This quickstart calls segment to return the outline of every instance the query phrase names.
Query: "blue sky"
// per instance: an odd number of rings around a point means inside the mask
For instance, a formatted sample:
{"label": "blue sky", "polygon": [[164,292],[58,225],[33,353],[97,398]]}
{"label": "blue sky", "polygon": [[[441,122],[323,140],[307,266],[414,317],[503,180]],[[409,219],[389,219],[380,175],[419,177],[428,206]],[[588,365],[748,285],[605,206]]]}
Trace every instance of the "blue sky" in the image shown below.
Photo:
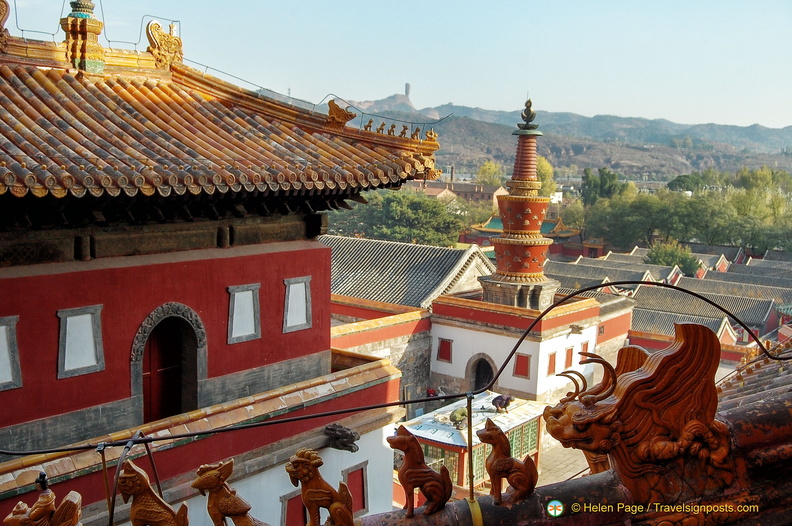
{"label": "blue sky", "polygon": [[[105,36],[113,41],[111,47],[146,49],[147,43],[140,26],[154,17],[167,26],[169,18],[178,21],[187,59],[245,79],[236,83],[246,87],[260,86],[312,102],[319,102],[331,93],[348,100],[372,100],[403,92],[406,81],[411,84],[411,100],[418,109],[448,103],[500,110],[519,110],[529,93],[537,110],[667,119],[679,123],[758,124],[778,128],[792,125],[792,1],[786,0],[639,0],[491,0],[487,1],[407,0],[394,1],[310,0],[94,0],[96,17],[105,21]],[[30,31],[56,33],[55,40],[64,39],[57,20],[70,11],[67,0],[10,0],[11,13],[6,25],[12,35],[48,40],[54,37]]]}

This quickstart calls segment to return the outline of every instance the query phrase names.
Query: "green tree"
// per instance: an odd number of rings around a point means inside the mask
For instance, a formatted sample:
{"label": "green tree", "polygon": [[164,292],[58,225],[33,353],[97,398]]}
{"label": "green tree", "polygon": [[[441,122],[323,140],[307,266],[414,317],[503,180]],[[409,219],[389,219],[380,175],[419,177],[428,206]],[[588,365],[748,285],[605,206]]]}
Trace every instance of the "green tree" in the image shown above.
{"label": "green tree", "polygon": [[542,185],[539,194],[542,196],[550,196],[556,192],[557,186],[554,177],[554,171],[553,167],[547,159],[542,156],[537,156],[537,176]]}
{"label": "green tree", "polygon": [[460,199],[458,204],[460,204],[460,208],[458,216],[462,222],[464,228],[469,228],[473,225],[485,223],[497,210],[493,205],[491,201],[468,201]]}
{"label": "green tree", "polygon": [[579,199],[574,199],[565,203],[561,211],[561,219],[566,226],[573,229],[580,230],[581,243],[585,237],[586,217],[586,210],[581,200]]}
{"label": "green tree", "polygon": [[486,160],[479,168],[476,174],[476,182],[480,184],[495,186],[499,186],[502,184],[505,174],[505,170],[502,164],[491,160]]}
{"label": "green tree", "polygon": [[591,206],[600,198],[604,198],[609,199],[619,195],[629,188],[628,183],[619,181],[619,174],[604,167],[599,169],[597,174],[594,174],[590,168],[584,169],[584,174],[582,180],[581,193],[584,205]]}
{"label": "green tree", "polygon": [[582,201],[585,206],[593,206],[600,196],[600,178],[592,172],[591,168],[585,168],[584,173],[582,177],[581,192]]}
{"label": "green tree", "polygon": [[696,195],[690,200],[688,214],[686,220],[690,229],[688,237],[681,237],[677,239],[690,240],[694,239],[707,245],[726,244],[731,244],[734,240],[733,232],[736,219],[736,213],[731,205],[725,201],[721,192],[705,192]]}
{"label": "green tree", "polygon": [[694,276],[700,266],[699,261],[696,257],[692,255],[689,247],[679,245],[677,241],[673,240],[669,240],[668,242],[656,243],[651,246],[644,260],[646,263],[658,265],[669,266],[677,265],[687,276]]}
{"label": "green tree", "polygon": [[704,187],[704,183],[700,176],[694,174],[686,175],[679,175],[667,184],[668,189],[675,191],[689,191],[694,192],[699,190]]}
{"label": "green tree", "polygon": [[451,246],[456,243],[462,223],[459,217],[449,209],[449,204],[427,196],[419,192],[403,191],[373,193],[367,205],[357,205],[352,210],[329,213],[328,232],[335,234],[440,246]]}

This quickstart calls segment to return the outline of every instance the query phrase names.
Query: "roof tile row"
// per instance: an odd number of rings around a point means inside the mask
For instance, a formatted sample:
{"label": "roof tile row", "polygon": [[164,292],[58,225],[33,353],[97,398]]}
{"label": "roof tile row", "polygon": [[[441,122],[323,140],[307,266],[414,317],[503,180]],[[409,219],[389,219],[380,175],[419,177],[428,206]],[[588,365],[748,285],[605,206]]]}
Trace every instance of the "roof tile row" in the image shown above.
{"label": "roof tile row", "polygon": [[269,118],[265,114],[221,101],[167,79],[110,77],[90,83],[61,70],[1,65],[0,78],[0,194],[45,196],[158,195],[251,191],[267,192],[344,190],[349,187],[362,189],[396,185],[409,178],[431,175],[435,163],[431,155],[409,147],[406,139],[402,148],[383,147],[373,142],[359,141]]}

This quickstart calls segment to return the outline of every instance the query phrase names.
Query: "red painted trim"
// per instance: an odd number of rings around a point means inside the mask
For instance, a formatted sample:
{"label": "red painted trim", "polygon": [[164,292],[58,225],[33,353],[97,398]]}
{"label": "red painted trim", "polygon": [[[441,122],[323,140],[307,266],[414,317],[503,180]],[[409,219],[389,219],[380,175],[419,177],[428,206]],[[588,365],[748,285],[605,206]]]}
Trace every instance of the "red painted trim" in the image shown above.
{"label": "red painted trim", "polygon": [[392,325],[387,325],[369,330],[333,337],[331,343],[333,348],[346,349],[368,344],[416,334],[423,332],[429,332],[431,329],[431,322],[429,318]]}
{"label": "red painted trim", "polygon": [[[433,314],[475,322],[509,327],[524,330],[532,323],[535,318],[524,315],[500,312],[486,308],[486,304],[482,302],[480,309],[470,305],[461,306],[438,302],[433,302]],[[559,315],[545,317],[534,329],[534,332],[548,331],[553,329],[596,317],[599,315],[599,305],[595,304],[589,307]]]}

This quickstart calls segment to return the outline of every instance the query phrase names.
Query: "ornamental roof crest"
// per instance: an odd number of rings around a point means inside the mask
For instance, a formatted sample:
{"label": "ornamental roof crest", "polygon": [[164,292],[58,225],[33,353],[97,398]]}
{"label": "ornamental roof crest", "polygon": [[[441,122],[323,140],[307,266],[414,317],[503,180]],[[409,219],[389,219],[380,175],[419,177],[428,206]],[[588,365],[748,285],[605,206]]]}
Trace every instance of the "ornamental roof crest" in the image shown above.
{"label": "ornamental roof crest", "polygon": [[150,44],[147,50],[154,56],[157,67],[165,69],[169,68],[172,63],[176,62],[181,63],[183,60],[183,46],[182,39],[178,37],[175,24],[171,23],[167,34],[163,29],[159,21],[153,19],[146,27],[146,33]]}

